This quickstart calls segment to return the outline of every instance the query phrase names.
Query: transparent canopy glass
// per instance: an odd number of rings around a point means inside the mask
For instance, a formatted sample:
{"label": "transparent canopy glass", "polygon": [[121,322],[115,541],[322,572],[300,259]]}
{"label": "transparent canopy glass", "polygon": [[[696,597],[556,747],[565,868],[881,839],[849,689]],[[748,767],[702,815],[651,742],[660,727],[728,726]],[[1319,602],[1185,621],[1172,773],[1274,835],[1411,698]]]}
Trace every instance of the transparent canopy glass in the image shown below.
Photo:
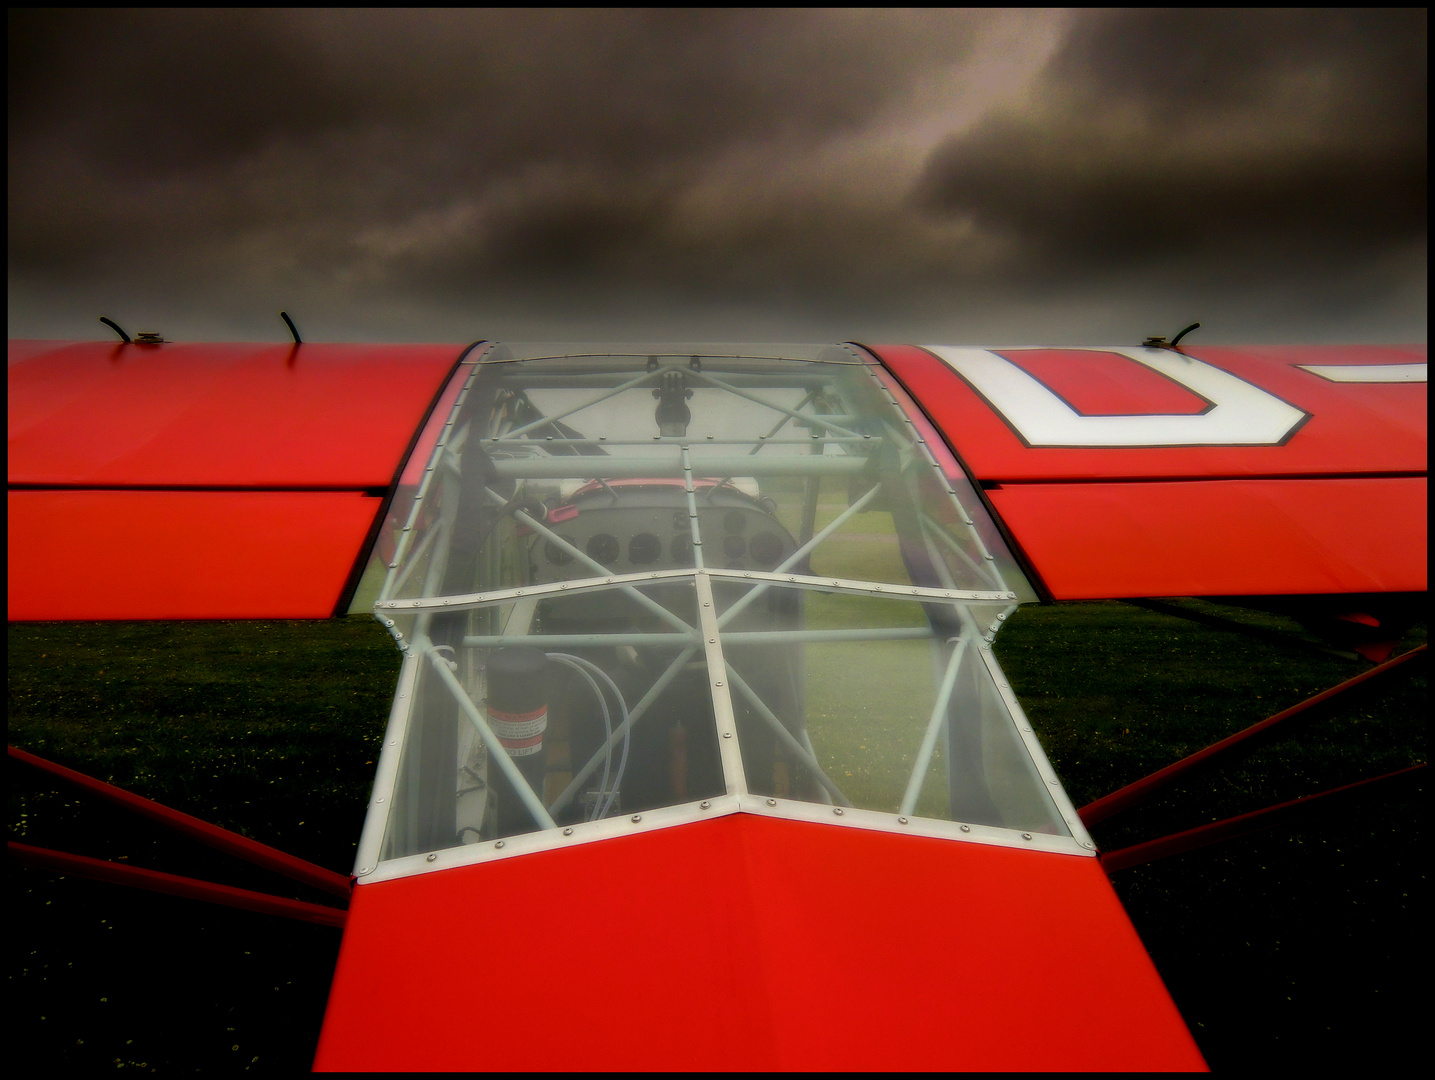
{"label": "transparent canopy glass", "polygon": [[382,860],[501,840],[730,795],[751,795],[1065,836],[1071,833],[1038,764],[1040,752],[1011,711],[986,644],[1016,603],[1033,596],[966,476],[898,386],[857,348],[722,346],[656,348],[501,346],[480,356],[414,483],[400,494],[381,545],[384,577],[374,609],[409,656],[381,772]]}

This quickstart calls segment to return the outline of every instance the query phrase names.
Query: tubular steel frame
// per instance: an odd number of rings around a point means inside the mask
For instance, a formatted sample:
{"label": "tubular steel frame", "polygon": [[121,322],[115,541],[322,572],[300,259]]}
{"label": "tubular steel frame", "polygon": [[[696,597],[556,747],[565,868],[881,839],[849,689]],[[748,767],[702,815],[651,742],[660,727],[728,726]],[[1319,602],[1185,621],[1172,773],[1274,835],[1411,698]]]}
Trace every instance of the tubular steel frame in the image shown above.
{"label": "tubular steel frame", "polygon": [[[802,411],[820,400],[822,388],[808,374],[771,383],[809,388],[795,410],[763,399],[730,380],[687,366],[664,364],[614,385],[583,378],[597,393],[573,406],[505,431],[455,431],[456,420],[490,347],[473,362],[433,449],[373,612],[406,653],[354,869],[361,884],[740,812],[753,812],[840,825],[1093,856],[1096,850],[1055,776],[989,647],[1016,600],[950,479],[887,384],[864,362],[880,396],[909,427],[881,436],[850,430],[850,415]],[[674,628],[668,633],[529,635],[523,632],[463,636],[465,649],[523,643],[558,648],[602,645],[671,646],[682,650],[548,807],[513,767],[504,773],[543,830],[383,860],[381,852],[422,655],[426,657],[500,765],[511,764],[444,656],[435,652],[426,632],[433,614],[603,589],[620,590]],[[857,809],[818,764],[809,739],[794,737],[724,657],[723,644],[793,643],[847,640],[938,639],[930,626],[734,632],[722,629],[771,587],[952,604],[963,630],[950,644],[935,706],[898,814]],[[535,446],[670,446],[672,458],[641,455],[496,458],[493,472],[499,479],[599,479],[670,476],[681,477],[694,555],[693,568],[617,575],[493,489],[483,488],[485,498],[577,561],[594,577],[450,596],[434,596],[452,537],[453,498],[444,498],[445,515],[431,526],[439,540],[424,539],[412,561],[429,554],[425,597],[404,599],[394,595],[409,575],[414,528],[435,474],[446,484],[457,484],[456,447],[477,436],[487,444]],[[931,469],[975,545],[976,560],[934,519],[921,521],[922,539],[943,586],[939,588],[789,573],[880,494],[882,484],[873,485],[771,572],[716,569],[705,565],[694,475],[779,475],[808,477],[860,475],[869,465],[865,456],[824,454],[827,444],[880,446],[890,441],[916,457],[902,472],[915,497],[914,469]],[[1039,776],[1071,834],[1064,836],[911,816],[939,736],[945,728],[958,671],[973,652],[980,657]],[[726,796],[557,827],[552,818],[568,807],[584,783],[701,649],[706,665]],[[656,384],[671,371],[783,414],[769,433],[752,440],[721,440],[721,444],[752,447],[744,456],[695,453],[712,440],[670,436],[649,439],[522,438],[623,392]],[[831,803],[767,798],[748,793],[732,699],[733,688],[798,761],[805,763]],[[699,626],[691,626],[638,587],[677,580],[692,580],[699,603]],[[992,589],[958,589],[931,535],[939,536]],[[753,586],[718,615],[712,581],[742,582]],[[794,418],[814,428],[812,438],[769,441]],[[979,626],[968,604],[1006,604],[990,627]],[[768,445],[809,445],[808,455],[754,456]],[[407,639],[394,620],[404,614],[418,618]]]}

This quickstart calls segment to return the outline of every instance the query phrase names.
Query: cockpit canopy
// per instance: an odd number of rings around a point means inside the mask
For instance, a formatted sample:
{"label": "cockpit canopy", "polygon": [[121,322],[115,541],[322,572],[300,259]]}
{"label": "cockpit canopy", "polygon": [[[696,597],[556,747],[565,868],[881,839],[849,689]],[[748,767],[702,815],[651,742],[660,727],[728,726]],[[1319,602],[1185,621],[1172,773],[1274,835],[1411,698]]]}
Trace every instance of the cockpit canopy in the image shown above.
{"label": "cockpit canopy", "polygon": [[1017,604],[1035,596],[959,464],[894,380],[857,346],[494,346],[462,366],[463,388],[395,503],[366,598],[407,655],[359,860],[361,874],[422,871],[442,859],[495,857],[512,837],[599,835],[605,822],[688,819],[722,800],[761,798],[763,806],[858,824],[1000,838],[1004,831],[1068,846],[1082,833],[990,652],[990,639]]}

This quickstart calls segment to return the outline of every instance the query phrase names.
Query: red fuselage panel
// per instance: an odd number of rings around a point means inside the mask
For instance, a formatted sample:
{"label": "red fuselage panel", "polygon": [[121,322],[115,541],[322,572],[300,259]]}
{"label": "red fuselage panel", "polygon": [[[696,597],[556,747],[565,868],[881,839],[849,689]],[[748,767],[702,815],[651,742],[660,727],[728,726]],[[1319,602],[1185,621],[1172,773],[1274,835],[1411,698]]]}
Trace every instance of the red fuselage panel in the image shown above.
{"label": "red fuselage panel", "polygon": [[700,823],[356,888],[316,1059],[320,1070],[929,1070],[1201,1069],[1205,1065],[1096,859],[738,815]]}

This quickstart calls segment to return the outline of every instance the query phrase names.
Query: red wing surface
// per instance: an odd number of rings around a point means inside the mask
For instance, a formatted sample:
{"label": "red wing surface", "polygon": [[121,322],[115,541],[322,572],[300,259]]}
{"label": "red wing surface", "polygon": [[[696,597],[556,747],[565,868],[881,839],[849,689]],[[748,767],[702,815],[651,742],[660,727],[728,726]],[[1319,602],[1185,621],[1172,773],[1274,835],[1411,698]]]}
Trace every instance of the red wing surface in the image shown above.
{"label": "red wing surface", "polygon": [[327,617],[334,612],[405,454],[462,352],[459,346],[164,344],[19,341],[9,347],[9,618],[16,619]]}
{"label": "red wing surface", "polygon": [[969,469],[1052,596],[1060,600],[1130,596],[1410,592],[1426,590],[1426,347],[1222,347],[1031,350],[882,346],[873,350],[921,404]]}

